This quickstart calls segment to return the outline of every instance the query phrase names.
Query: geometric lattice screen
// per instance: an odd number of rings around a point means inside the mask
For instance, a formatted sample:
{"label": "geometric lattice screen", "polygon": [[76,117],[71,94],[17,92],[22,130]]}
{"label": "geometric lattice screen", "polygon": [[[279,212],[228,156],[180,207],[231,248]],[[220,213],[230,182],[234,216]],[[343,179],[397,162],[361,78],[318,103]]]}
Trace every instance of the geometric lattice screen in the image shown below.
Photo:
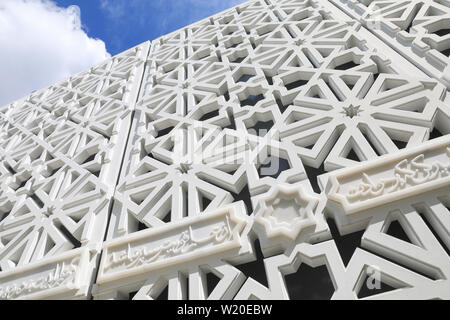
{"label": "geometric lattice screen", "polygon": [[146,42],[79,74],[0,109],[0,299],[444,299],[450,299],[450,80],[450,0],[393,1],[301,0],[252,0],[150,42]]}

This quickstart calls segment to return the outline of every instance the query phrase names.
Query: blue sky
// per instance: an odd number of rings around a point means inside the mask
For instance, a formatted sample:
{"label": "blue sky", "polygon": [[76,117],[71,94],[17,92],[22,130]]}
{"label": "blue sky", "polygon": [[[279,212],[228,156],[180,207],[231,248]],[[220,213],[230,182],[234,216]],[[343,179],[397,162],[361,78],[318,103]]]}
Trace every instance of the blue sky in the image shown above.
{"label": "blue sky", "polygon": [[65,7],[76,5],[80,8],[83,27],[89,36],[103,40],[109,53],[114,55],[147,40],[152,40],[160,36],[174,31],[187,25],[244,2],[244,0],[81,0],[77,1],[71,0],[55,0],[59,6]]}
{"label": "blue sky", "polygon": [[33,91],[46,87],[93,66],[110,57],[146,41],[151,40],[241,3],[245,0],[0,0],[0,82],[0,107],[28,95]]}

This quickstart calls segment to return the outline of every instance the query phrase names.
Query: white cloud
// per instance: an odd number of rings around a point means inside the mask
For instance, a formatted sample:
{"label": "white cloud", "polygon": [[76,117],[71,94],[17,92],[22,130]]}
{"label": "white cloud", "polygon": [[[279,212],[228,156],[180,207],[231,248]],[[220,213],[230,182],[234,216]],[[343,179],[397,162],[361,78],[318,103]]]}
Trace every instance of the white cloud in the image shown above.
{"label": "white cloud", "polygon": [[0,0],[0,106],[11,102],[28,94],[32,91],[52,84],[73,74],[84,70],[110,57],[103,41],[97,39],[89,38],[81,26],[80,11],[76,5],[66,8],[59,7],[53,2],[49,0]]}

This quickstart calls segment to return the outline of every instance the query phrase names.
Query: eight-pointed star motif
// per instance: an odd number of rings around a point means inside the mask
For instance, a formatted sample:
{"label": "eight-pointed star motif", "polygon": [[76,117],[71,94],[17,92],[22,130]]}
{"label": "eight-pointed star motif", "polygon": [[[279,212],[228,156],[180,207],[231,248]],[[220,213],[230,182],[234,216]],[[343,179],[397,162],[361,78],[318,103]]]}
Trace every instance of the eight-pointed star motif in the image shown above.
{"label": "eight-pointed star motif", "polygon": [[268,239],[276,238],[281,236],[290,240],[295,241],[303,230],[315,226],[314,210],[319,202],[318,198],[306,191],[304,187],[300,185],[293,186],[287,185],[277,185],[272,188],[267,197],[261,200],[255,215],[255,223],[263,227],[266,235]]}

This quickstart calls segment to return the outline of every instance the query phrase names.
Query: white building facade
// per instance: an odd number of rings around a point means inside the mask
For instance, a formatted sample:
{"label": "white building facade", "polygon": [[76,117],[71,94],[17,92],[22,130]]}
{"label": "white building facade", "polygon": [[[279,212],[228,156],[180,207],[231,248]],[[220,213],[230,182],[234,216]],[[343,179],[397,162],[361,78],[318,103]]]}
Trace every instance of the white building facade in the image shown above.
{"label": "white building facade", "polygon": [[349,1],[345,0],[252,0],[120,54],[99,65],[0,109],[0,299],[418,299],[450,299],[450,2],[446,0]]}

